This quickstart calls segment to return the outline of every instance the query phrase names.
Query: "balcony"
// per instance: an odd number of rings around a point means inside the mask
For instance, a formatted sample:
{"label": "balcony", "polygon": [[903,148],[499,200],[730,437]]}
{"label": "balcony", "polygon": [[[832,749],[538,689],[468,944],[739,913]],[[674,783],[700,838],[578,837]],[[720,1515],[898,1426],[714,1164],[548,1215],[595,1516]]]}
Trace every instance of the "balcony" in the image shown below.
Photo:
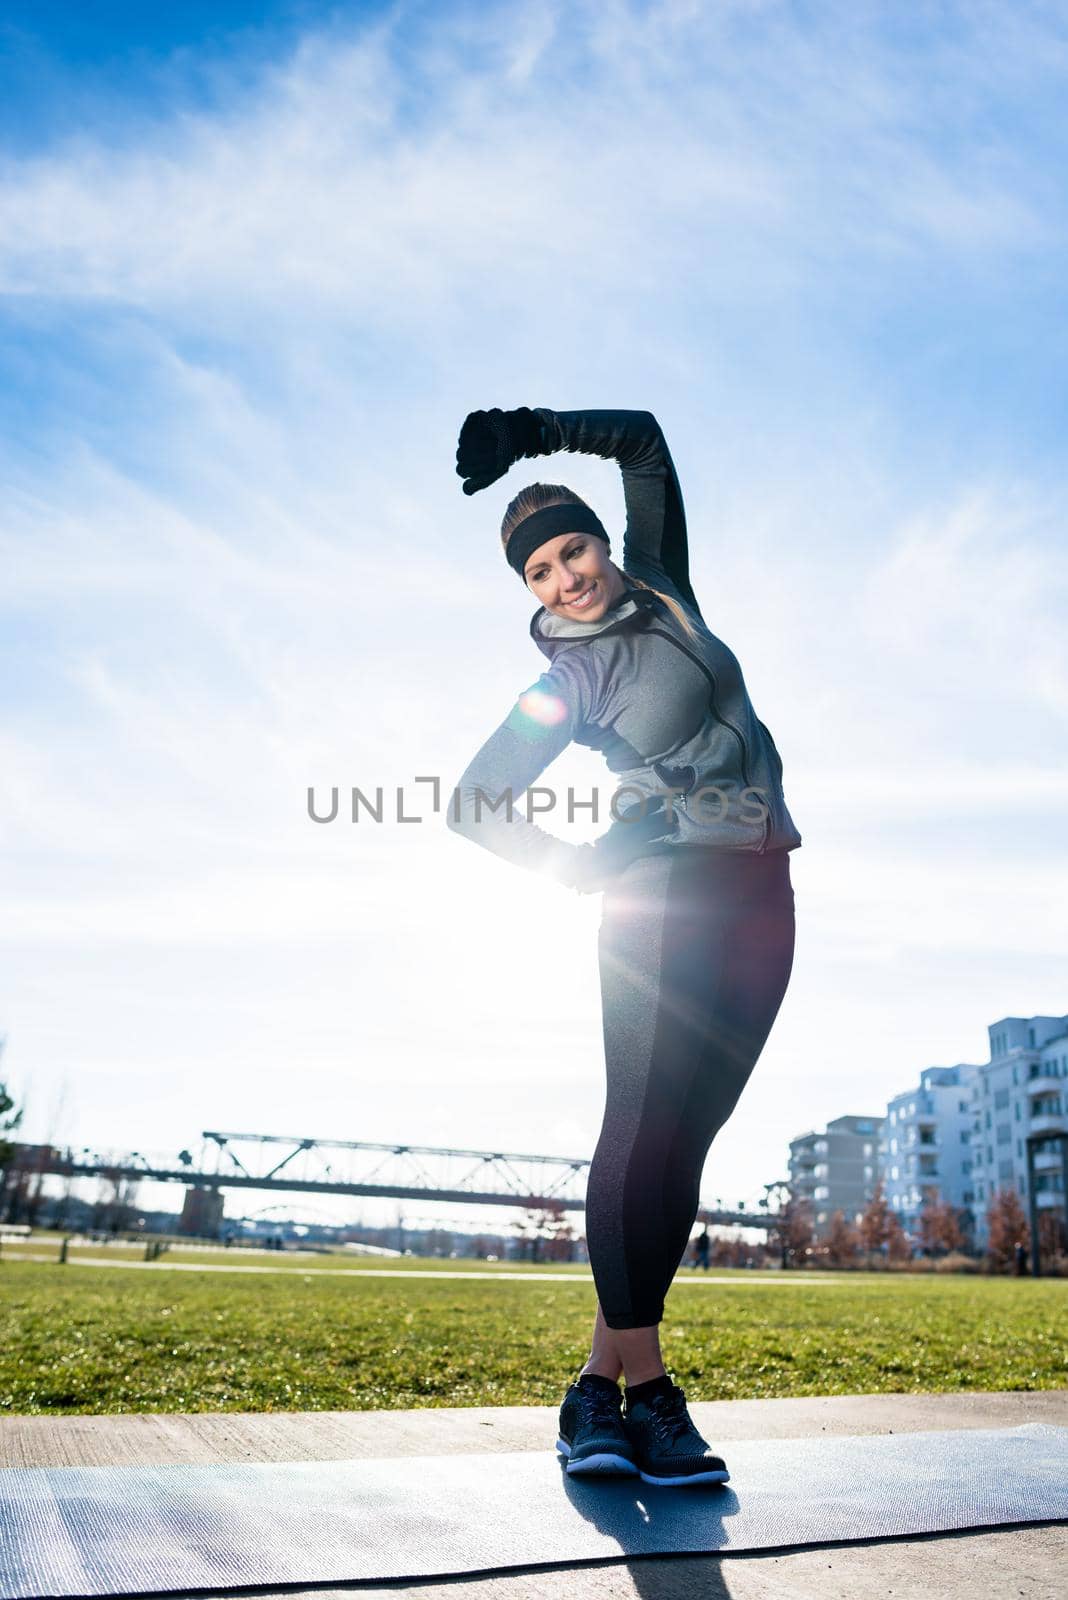
{"label": "balcony", "polygon": [[1062,1163],[1062,1157],[1059,1151],[1042,1151],[1035,1154],[1034,1159],[1035,1170],[1040,1172],[1060,1170]]}
{"label": "balcony", "polygon": [[1036,1135],[1068,1133],[1068,1118],[1062,1113],[1043,1113],[1036,1115],[1032,1115],[1029,1127],[1029,1134]]}
{"label": "balcony", "polygon": [[1038,1208],[1058,1208],[1063,1211],[1065,1207],[1065,1196],[1062,1192],[1045,1190],[1036,1192],[1035,1199]]}
{"label": "balcony", "polygon": [[1025,1086],[1029,1094],[1058,1095],[1063,1087],[1063,1081],[1045,1071],[1042,1075],[1027,1079]]}

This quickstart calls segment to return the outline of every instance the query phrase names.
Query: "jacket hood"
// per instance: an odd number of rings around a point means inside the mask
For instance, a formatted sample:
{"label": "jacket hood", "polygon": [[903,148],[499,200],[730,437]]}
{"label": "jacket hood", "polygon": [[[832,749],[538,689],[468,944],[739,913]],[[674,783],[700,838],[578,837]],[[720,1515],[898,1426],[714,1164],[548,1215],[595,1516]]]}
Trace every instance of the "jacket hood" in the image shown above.
{"label": "jacket hood", "polygon": [[660,604],[655,594],[629,582],[625,577],[625,592],[601,618],[593,621],[561,617],[543,606],[532,617],[529,630],[532,638],[545,655],[551,658],[562,648],[632,624],[632,620],[640,617]]}

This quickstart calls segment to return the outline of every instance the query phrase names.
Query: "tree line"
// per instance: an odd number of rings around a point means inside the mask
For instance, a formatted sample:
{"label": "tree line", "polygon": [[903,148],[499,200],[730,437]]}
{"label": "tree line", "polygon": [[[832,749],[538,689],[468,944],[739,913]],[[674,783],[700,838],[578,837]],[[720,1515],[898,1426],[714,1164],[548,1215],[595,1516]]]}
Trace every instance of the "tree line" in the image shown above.
{"label": "tree line", "polygon": [[[911,1240],[887,1199],[880,1179],[858,1222],[850,1222],[840,1209],[833,1214],[825,1234],[817,1237],[811,1202],[791,1196],[780,1211],[776,1233],[783,1266],[823,1265],[845,1268],[885,1264],[901,1267],[915,1258],[917,1248],[921,1256],[936,1259],[973,1254],[970,1215],[941,1200],[929,1199],[919,1213],[917,1237]],[[983,1264],[990,1271],[1022,1270],[1031,1249],[1031,1230],[1021,1200],[1013,1187],[996,1190],[986,1210],[987,1232]],[[1039,1242],[1043,1258],[1055,1270],[1068,1271],[1068,1241],[1063,1220],[1046,1212],[1039,1219]]]}

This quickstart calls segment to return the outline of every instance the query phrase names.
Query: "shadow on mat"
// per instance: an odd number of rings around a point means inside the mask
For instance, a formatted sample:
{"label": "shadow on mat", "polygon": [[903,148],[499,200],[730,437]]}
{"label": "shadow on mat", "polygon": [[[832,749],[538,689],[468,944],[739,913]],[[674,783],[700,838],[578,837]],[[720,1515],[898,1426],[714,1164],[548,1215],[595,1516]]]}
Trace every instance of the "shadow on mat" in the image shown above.
{"label": "shadow on mat", "polygon": [[[617,1542],[623,1556],[717,1555],[731,1543],[725,1521],[741,1509],[737,1494],[724,1484],[666,1488],[648,1485],[637,1479],[623,1477],[598,1481],[568,1476],[561,1460],[561,1480],[571,1506],[601,1533]],[[717,1563],[708,1563],[696,1581],[692,1567],[684,1578],[682,1561],[668,1568],[636,1559],[626,1564],[637,1594],[648,1600],[671,1600],[672,1596],[701,1594],[702,1600],[730,1600],[730,1591]]]}

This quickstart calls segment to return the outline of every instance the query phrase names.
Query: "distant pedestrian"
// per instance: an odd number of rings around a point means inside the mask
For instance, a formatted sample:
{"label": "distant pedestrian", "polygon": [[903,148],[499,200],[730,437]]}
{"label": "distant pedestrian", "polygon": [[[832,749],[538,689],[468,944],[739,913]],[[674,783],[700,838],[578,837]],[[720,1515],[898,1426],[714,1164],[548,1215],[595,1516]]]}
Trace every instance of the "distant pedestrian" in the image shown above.
{"label": "distant pedestrian", "polygon": [[707,1271],[709,1266],[710,1250],[710,1238],[706,1227],[695,1241],[694,1248],[695,1264],[700,1266],[703,1270]]}

